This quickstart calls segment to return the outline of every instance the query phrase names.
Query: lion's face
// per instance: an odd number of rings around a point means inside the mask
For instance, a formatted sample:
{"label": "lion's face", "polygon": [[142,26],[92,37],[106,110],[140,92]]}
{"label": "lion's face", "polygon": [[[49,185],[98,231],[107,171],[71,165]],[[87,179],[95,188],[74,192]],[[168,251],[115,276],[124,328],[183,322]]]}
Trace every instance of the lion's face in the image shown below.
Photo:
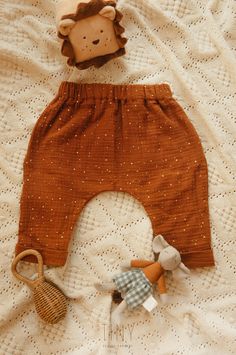
{"label": "lion's face", "polygon": [[77,62],[82,62],[88,60],[92,58],[114,53],[119,49],[116,36],[114,30],[113,22],[106,17],[105,17],[98,14],[79,21],[74,25],[69,34],[69,38],[71,43],[74,50],[75,57]]}

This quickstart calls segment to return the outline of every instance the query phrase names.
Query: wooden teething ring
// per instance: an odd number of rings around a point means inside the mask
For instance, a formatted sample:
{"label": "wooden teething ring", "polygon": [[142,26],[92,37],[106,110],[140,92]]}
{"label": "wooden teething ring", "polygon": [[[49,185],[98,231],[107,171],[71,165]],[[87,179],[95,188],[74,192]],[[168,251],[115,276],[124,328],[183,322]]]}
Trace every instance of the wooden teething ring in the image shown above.
{"label": "wooden teething ring", "polygon": [[[11,270],[14,276],[25,283],[30,287],[35,287],[35,286],[38,281],[42,281],[44,280],[43,263],[43,259],[41,255],[37,250],[31,249],[27,249],[16,256],[12,263]],[[38,261],[38,278],[35,280],[31,280],[25,277],[18,273],[17,268],[17,266],[18,262],[26,256],[28,255],[35,255]]]}
{"label": "wooden teething ring", "polygon": [[[39,316],[46,322],[52,324],[56,323],[65,317],[67,310],[66,297],[58,287],[51,282],[48,282],[45,280],[43,268],[43,259],[40,253],[36,250],[32,249],[29,249],[22,252],[16,256],[12,263],[11,270],[14,276],[21,281],[25,283],[32,289],[33,295],[36,310]],[[38,276],[35,280],[31,280],[19,274],[17,270],[17,265],[19,261],[27,255],[35,255],[38,261]]]}

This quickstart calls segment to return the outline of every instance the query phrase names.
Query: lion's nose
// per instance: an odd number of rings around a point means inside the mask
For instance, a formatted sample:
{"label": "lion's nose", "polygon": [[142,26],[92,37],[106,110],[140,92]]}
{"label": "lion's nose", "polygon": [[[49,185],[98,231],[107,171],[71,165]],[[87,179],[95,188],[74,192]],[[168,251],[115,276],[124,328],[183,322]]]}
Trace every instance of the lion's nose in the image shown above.
{"label": "lion's nose", "polygon": [[98,44],[100,40],[98,39],[92,42],[92,43],[96,45]]}

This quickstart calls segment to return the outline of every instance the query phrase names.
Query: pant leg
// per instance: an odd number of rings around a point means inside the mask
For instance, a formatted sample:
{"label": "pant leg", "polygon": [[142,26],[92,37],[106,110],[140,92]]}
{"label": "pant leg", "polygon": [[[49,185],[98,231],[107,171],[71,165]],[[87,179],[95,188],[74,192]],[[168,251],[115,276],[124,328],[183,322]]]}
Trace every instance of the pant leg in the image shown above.
{"label": "pant leg", "polygon": [[182,258],[188,267],[210,266],[214,264],[213,254],[211,248],[211,240],[208,203],[208,183],[207,162],[197,133],[184,111],[170,93],[163,96],[161,93],[152,99],[130,101],[125,111],[125,118],[122,122],[122,130],[119,155],[121,160],[118,172],[119,180],[117,184],[117,189],[128,192],[138,199],[143,205],[151,220],[154,234],[162,234],[167,241],[181,252]]}
{"label": "pant leg", "polygon": [[[62,138],[56,136],[66,121],[70,119],[70,111],[67,102],[68,98],[58,94],[55,98],[48,106],[37,121],[29,141],[28,148],[23,167],[23,184],[20,202],[20,215],[18,235],[18,241],[16,247],[16,254],[26,249],[32,248],[38,250],[43,256],[44,264],[49,265],[62,265],[66,262],[67,252],[66,246],[68,239],[68,234],[64,232],[73,224],[76,208],[81,208],[84,203],[83,199],[75,201],[74,179],[72,178],[73,164],[69,164],[69,159],[70,149],[65,149],[66,145]],[[26,256],[25,260],[35,262],[34,256]]]}
{"label": "pant leg", "polygon": [[[69,243],[71,239],[74,227],[85,204],[97,193],[114,189],[113,159],[114,147],[113,135],[109,134],[113,131],[113,122],[110,118],[111,110],[107,113],[109,106],[100,99],[96,102],[96,96],[100,91],[88,85],[78,85],[71,83],[62,83],[57,96],[40,117],[37,122],[32,133],[24,163],[23,185],[20,206],[20,215],[18,239],[16,247],[16,254],[26,249],[32,248],[38,250],[43,256],[44,264],[57,266],[64,265],[67,259]],[[27,256],[25,260],[35,262],[35,257]]]}

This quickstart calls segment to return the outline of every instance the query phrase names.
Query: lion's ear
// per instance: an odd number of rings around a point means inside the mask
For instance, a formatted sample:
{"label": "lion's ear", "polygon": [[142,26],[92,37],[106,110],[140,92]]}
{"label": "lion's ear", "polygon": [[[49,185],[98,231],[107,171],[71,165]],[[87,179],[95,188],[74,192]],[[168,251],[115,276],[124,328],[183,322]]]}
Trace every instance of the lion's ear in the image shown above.
{"label": "lion's ear", "polygon": [[116,11],[114,7],[112,6],[106,6],[99,12],[99,16],[100,15],[109,19],[112,21],[115,19],[116,15]]}
{"label": "lion's ear", "polygon": [[60,20],[58,28],[59,33],[65,36],[68,36],[71,30],[75,24],[76,22],[74,20],[70,19],[62,19],[64,20]]}

